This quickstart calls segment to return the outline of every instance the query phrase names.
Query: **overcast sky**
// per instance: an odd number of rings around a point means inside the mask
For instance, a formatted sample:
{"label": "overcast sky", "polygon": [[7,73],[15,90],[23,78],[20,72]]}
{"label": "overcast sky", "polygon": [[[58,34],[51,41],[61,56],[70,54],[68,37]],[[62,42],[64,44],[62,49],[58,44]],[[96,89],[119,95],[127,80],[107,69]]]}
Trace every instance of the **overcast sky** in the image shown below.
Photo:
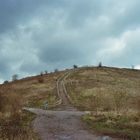
{"label": "overcast sky", "polygon": [[18,74],[20,77],[29,75],[33,75],[45,70],[53,70],[56,68],[61,69],[70,67],[74,64],[81,65],[96,65],[101,61],[104,65],[122,67],[131,67],[133,64],[136,68],[140,68],[140,0],[0,0],[0,81],[9,80],[13,74]]}

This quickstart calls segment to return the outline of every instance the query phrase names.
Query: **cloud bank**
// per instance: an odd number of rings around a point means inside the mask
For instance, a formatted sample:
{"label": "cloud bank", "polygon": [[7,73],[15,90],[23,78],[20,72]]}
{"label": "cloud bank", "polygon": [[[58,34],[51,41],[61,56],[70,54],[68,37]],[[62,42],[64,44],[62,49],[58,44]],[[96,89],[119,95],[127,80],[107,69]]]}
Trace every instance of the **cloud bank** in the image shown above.
{"label": "cloud bank", "polygon": [[140,56],[139,58],[140,48],[139,46],[140,42],[140,20],[139,16],[140,12],[140,0],[117,0],[119,1],[111,0],[101,0],[100,2],[97,0],[52,0],[27,0],[29,1],[21,0],[6,0],[4,1],[0,1],[0,70],[0,82],[7,79],[9,80],[11,76],[16,73],[22,77],[23,76],[36,74],[43,70],[47,70],[50,71],[56,68],[61,69],[72,66],[73,64],[84,65],[95,65],[102,61],[106,65],[124,67],[131,67],[131,65],[140,66]]}

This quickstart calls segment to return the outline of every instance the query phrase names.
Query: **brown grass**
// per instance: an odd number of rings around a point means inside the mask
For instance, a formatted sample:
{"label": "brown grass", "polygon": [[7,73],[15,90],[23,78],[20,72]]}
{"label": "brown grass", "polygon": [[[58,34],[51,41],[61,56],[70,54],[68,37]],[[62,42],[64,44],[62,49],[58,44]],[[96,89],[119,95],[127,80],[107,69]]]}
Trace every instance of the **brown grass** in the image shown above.
{"label": "brown grass", "polygon": [[31,114],[26,112],[22,112],[22,107],[28,106],[29,107],[43,107],[44,103],[46,100],[51,104],[55,103],[57,99],[56,88],[56,80],[61,74],[61,72],[60,72],[56,74],[49,74],[41,76],[31,77],[5,84],[1,85],[0,86],[0,139],[5,140],[30,140],[34,139],[35,140],[37,139],[34,134],[31,128],[30,129],[31,122],[35,116]]}
{"label": "brown grass", "polygon": [[[85,68],[77,69],[67,78],[66,85],[68,92],[73,100],[75,106],[82,110],[90,110],[93,112],[90,116],[86,116],[86,121],[92,125],[93,129],[100,130],[103,134],[106,130],[109,133],[114,133],[116,136],[119,132],[118,129],[113,128],[118,128],[122,130],[124,136],[129,135],[130,138],[133,137],[132,132],[137,132],[140,127],[140,117],[139,119],[140,111],[140,71],[124,69],[112,68],[107,68],[103,67],[101,68]],[[56,72],[58,73],[47,74],[42,76],[43,80],[40,81],[40,76],[26,78],[2,85],[0,85],[0,134],[3,134],[5,139],[24,139],[33,139],[33,133],[29,131],[30,129],[30,123],[33,118],[31,114],[24,113],[22,110],[22,106],[37,107],[42,107],[47,100],[50,105],[54,104],[58,99],[56,92],[56,82],[57,78],[65,73],[63,72]],[[17,132],[17,137],[15,136],[15,132]],[[103,118],[101,114],[105,114]],[[119,114],[121,117],[117,119]],[[27,126],[26,121],[29,122]],[[105,121],[100,121],[103,119]],[[129,130],[126,128],[130,128]]]}
{"label": "brown grass", "polygon": [[[35,102],[41,101],[40,105],[38,106],[42,105],[43,107],[44,101],[48,100],[49,102],[50,100],[50,104],[54,104],[52,103],[56,101],[53,101],[52,98],[57,100],[56,87],[56,79],[63,73],[61,72],[54,74],[49,74],[41,76],[40,75],[35,77],[31,77],[16,81],[13,82],[8,84],[2,85],[0,87],[1,94],[2,94],[8,97],[10,95],[12,95],[11,98],[12,101],[12,96],[20,96],[20,100],[21,99],[23,100],[21,101],[23,106],[30,106],[32,103],[35,104]],[[35,106],[37,107],[36,104]],[[41,82],[40,80],[41,78]],[[43,82],[42,80],[43,78]]]}
{"label": "brown grass", "polygon": [[[116,114],[116,119],[117,115],[126,115],[122,117],[127,119],[127,116],[132,116],[135,115],[138,120],[137,125],[138,123],[137,127],[133,127],[133,121],[134,120],[129,117],[129,121],[126,123],[131,127],[132,132],[134,131],[138,131],[140,128],[140,120],[139,116],[140,112],[140,71],[136,70],[123,69],[113,68],[101,67],[103,68],[85,68],[77,70],[74,72],[67,78],[66,85],[68,92],[73,100],[74,101],[74,105],[81,110],[86,110],[93,111],[93,119],[95,114],[97,115],[102,112],[103,114],[105,111],[108,115],[111,114]],[[123,120],[118,120],[114,126],[120,125],[122,123],[121,127],[122,126],[124,125],[121,121]],[[121,130],[124,130],[125,135],[127,135],[127,127],[121,128]],[[95,123],[100,124],[100,120]],[[105,125],[102,125],[101,129],[104,130],[103,127]],[[88,119],[90,120],[91,115]],[[92,120],[90,123],[93,124]],[[108,118],[107,116],[105,119]],[[112,130],[114,129],[113,127]],[[103,130],[102,133],[104,132]],[[114,133],[117,134],[119,133]]]}
{"label": "brown grass", "polygon": [[[96,101],[100,99],[100,105],[103,104],[102,106],[106,105],[108,106],[112,105],[114,106],[114,110],[120,110],[124,108],[131,108],[129,109],[139,108],[139,104],[138,106],[140,95],[140,71],[130,70],[126,69],[108,68],[102,67],[104,68],[97,69],[99,68],[94,68],[80,69],[71,74],[67,80],[66,85],[70,95],[74,99],[76,104],[83,104],[83,105],[87,103],[86,100],[90,99],[94,101],[96,97]],[[89,109],[93,110],[93,106]]]}
{"label": "brown grass", "polygon": [[23,126],[23,119],[24,119],[22,115],[23,115],[22,108],[22,102],[20,96],[19,96],[15,94],[11,94],[7,96],[5,95],[1,95],[0,100],[3,99],[4,99],[1,105],[2,111],[1,109],[0,118],[0,139],[5,140],[26,140],[24,139],[29,140],[31,139],[30,135],[31,136],[31,129],[29,132],[29,126]]}

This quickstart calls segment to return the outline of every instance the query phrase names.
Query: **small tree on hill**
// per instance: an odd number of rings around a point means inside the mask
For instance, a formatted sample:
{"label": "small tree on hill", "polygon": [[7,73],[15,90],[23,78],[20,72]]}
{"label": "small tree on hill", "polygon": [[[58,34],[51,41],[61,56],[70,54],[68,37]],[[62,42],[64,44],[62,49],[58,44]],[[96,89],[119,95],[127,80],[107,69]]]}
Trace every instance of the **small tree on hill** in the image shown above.
{"label": "small tree on hill", "polygon": [[45,70],[45,74],[48,74],[48,72],[49,71]]}
{"label": "small tree on hill", "polygon": [[4,84],[8,84],[10,82],[7,80],[2,83]]}
{"label": "small tree on hill", "polygon": [[136,69],[135,68],[134,65],[131,66],[132,70]]}
{"label": "small tree on hill", "polygon": [[15,73],[12,77],[12,81],[16,81],[18,79],[18,75],[16,74]]}
{"label": "small tree on hill", "polygon": [[43,76],[43,72],[40,72],[40,76]]}
{"label": "small tree on hill", "polygon": [[74,70],[75,69],[79,67],[77,65],[73,65]]}
{"label": "small tree on hill", "polygon": [[102,67],[102,62],[99,62],[98,67]]}
{"label": "small tree on hill", "polygon": [[58,69],[55,69],[54,72],[58,72]]}

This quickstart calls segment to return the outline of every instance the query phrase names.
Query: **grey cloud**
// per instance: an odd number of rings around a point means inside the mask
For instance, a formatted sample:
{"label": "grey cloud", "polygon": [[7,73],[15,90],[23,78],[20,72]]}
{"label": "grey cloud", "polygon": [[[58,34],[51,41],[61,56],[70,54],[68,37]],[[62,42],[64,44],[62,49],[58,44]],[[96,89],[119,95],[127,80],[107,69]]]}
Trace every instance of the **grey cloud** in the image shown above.
{"label": "grey cloud", "polygon": [[89,17],[96,18],[98,17],[101,12],[102,8],[101,10],[101,3],[100,5],[97,1],[93,1],[89,0],[88,2],[84,0],[79,1],[81,2],[72,2],[72,4],[70,4],[70,9],[67,16],[67,20],[66,23],[69,27],[76,28],[83,26],[84,26],[84,25],[86,21]]}
{"label": "grey cloud", "polygon": [[73,45],[73,43],[69,42],[57,41],[59,42],[54,42],[51,44],[50,45],[52,46],[47,46],[45,47],[41,50],[40,51],[39,56],[41,60],[41,61],[45,62],[49,64],[54,63],[60,63],[61,65],[71,61],[76,63],[77,62],[82,59],[82,58],[86,56],[85,55],[83,52],[83,50],[80,50],[80,48]]}
{"label": "grey cloud", "polygon": [[134,1],[136,2],[132,1],[125,1],[127,0],[120,2],[116,1],[116,6],[113,6],[113,10],[111,7],[110,10],[109,15],[112,22],[110,25],[109,29],[110,35],[119,36],[124,32],[128,30],[132,30],[138,28],[139,28],[140,22],[139,16],[140,12],[139,5],[140,7],[140,1],[136,0]]}
{"label": "grey cloud", "polygon": [[47,3],[46,2],[45,0],[37,1],[39,0],[27,0],[29,1],[21,0],[1,0],[0,3],[0,33],[7,31],[8,31],[14,28],[15,29],[18,24],[25,24],[34,14],[38,14],[40,7],[41,6]]}
{"label": "grey cloud", "polygon": [[0,61],[0,74],[3,75],[7,73],[9,68],[9,67],[6,63],[5,61],[1,60]]}
{"label": "grey cloud", "polygon": [[26,73],[31,74],[38,73],[42,71],[44,68],[45,70],[45,65],[42,65],[40,62],[39,64],[34,62],[29,62],[27,63],[26,61],[25,63],[21,63],[23,64],[21,65],[19,70]]}
{"label": "grey cloud", "polygon": [[[97,63],[98,61],[102,61],[109,65],[122,65],[127,66],[131,63],[138,65],[139,61],[138,53],[140,51],[138,46],[139,42],[138,38],[139,34],[135,36],[135,38],[132,37],[133,35],[126,41],[126,48],[122,52],[122,53],[115,56],[112,54],[106,55],[105,53],[101,58],[97,56],[99,51],[107,47],[106,40],[113,39],[120,41],[119,39],[124,33],[128,31],[139,30],[140,21],[139,16],[140,11],[139,8],[140,4],[139,0],[126,0],[122,1],[108,0],[101,0],[100,2],[97,0],[50,0],[6,0],[4,1],[0,0],[0,49],[4,50],[0,54],[0,65],[1,63],[0,72],[2,77],[7,78],[11,75],[16,71],[22,75],[35,73],[40,71],[43,69],[47,69],[52,70],[56,68],[64,68],[74,64],[84,65],[93,64]],[[5,73],[8,68],[8,74]],[[132,34],[136,34],[133,31]],[[7,75],[6,77],[2,75]]]}

